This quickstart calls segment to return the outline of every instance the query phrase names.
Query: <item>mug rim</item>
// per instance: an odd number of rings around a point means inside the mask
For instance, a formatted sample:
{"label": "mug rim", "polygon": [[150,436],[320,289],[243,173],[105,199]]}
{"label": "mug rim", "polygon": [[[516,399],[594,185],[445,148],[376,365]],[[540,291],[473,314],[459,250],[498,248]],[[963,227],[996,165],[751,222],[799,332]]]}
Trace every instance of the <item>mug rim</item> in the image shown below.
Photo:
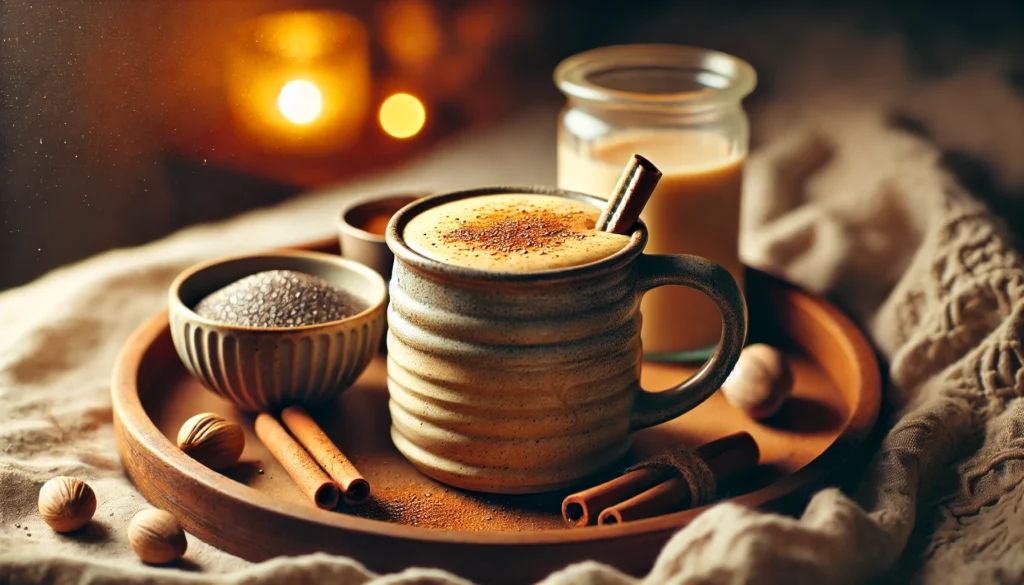
{"label": "mug rim", "polygon": [[523,283],[569,281],[618,270],[634,261],[642,252],[646,245],[648,237],[647,229],[642,220],[638,220],[631,234],[628,244],[614,254],[586,264],[528,272],[498,271],[458,266],[430,258],[415,251],[405,242],[403,234],[405,228],[414,217],[430,209],[450,202],[479,196],[509,194],[530,194],[556,196],[584,202],[601,209],[606,200],[580,192],[544,186],[490,186],[436,193],[418,200],[404,207],[394,214],[388,226],[385,237],[387,244],[397,259],[407,266],[422,272],[431,273],[467,280],[513,283]]}

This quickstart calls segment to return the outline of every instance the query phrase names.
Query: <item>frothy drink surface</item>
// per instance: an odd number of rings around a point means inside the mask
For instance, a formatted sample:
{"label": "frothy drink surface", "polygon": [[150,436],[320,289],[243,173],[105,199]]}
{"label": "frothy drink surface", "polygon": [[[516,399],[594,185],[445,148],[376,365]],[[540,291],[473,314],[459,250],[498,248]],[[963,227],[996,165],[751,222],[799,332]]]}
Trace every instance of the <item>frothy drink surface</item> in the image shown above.
{"label": "frothy drink surface", "polygon": [[427,257],[452,265],[494,271],[517,272],[533,272],[580,265],[600,260],[624,248],[630,237],[593,230],[601,210],[589,204],[565,198],[538,194],[499,194],[473,197],[447,203],[430,209],[416,216],[407,224],[403,236],[410,248]]}

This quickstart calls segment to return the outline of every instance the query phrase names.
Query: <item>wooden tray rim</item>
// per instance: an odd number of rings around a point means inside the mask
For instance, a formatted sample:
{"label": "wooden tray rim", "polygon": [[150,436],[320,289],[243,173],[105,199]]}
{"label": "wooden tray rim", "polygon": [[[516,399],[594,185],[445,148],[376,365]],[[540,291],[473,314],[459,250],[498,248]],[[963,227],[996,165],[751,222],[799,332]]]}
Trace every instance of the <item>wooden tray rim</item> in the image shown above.
{"label": "wooden tray rim", "polygon": [[[843,462],[873,427],[880,407],[880,373],[873,350],[858,328],[838,309],[823,299],[805,292],[771,275],[762,272],[758,277],[773,281],[772,286],[779,286],[792,304],[809,313],[818,313],[841,345],[846,358],[855,364],[859,397],[844,429],[824,452],[796,472],[758,490],[701,507],[648,519],[614,525],[562,530],[533,530],[520,532],[447,530],[417,527],[322,510],[294,502],[279,501],[256,489],[217,473],[186,456],[156,427],[142,406],[137,384],[137,373],[143,357],[156,340],[169,329],[167,308],[162,310],[139,327],[124,346],[115,364],[112,383],[112,399],[115,422],[120,428],[118,446],[123,455],[127,440],[157,456],[169,467],[183,469],[200,487],[244,506],[259,508],[303,522],[313,522],[332,528],[372,534],[386,538],[440,543],[470,543],[484,545],[546,545],[622,539],[638,535],[677,529],[687,524],[713,504],[728,502],[756,508],[790,494]],[[325,249],[325,241],[294,247],[300,249]]]}

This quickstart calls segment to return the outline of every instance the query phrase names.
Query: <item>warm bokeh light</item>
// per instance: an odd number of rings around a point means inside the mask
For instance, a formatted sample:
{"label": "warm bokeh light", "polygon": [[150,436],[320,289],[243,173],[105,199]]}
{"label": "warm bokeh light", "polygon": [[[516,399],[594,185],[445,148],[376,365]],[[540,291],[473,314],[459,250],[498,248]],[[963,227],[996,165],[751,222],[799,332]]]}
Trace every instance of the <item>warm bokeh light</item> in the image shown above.
{"label": "warm bokeh light", "polygon": [[283,155],[317,155],[342,152],[356,142],[373,119],[378,102],[374,100],[369,41],[365,25],[356,17],[332,10],[269,12],[241,22],[227,44],[224,82],[228,104],[240,138],[268,152]]}
{"label": "warm bokeh light", "polygon": [[421,101],[412,95],[404,93],[398,93],[387,98],[381,106],[379,116],[382,128],[390,135],[397,138],[407,138],[415,135],[423,128],[426,118],[425,109]]}
{"label": "warm bokeh light", "polygon": [[298,125],[305,125],[314,121],[321,112],[323,104],[321,92],[315,84],[304,80],[293,80],[283,86],[278,97],[278,107],[282,115],[291,122]]}
{"label": "warm bokeh light", "polygon": [[[345,34],[330,26],[324,26],[327,19],[322,12],[280,12],[262,18],[263,25],[255,39],[261,48],[273,54],[298,62],[308,62],[329,53],[333,47],[337,46],[339,38]],[[346,16],[338,14],[337,18],[342,19]]]}
{"label": "warm bokeh light", "polygon": [[403,69],[423,72],[441,51],[444,41],[441,18],[434,3],[427,0],[392,0],[383,5],[379,20],[379,38],[386,55]]}

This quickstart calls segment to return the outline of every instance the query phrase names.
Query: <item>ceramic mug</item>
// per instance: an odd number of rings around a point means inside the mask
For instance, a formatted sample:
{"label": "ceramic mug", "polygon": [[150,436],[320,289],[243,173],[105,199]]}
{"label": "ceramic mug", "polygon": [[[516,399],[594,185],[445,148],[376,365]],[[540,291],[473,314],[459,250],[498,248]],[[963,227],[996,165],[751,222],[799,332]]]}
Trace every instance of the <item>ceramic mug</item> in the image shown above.
{"label": "ceramic mug", "polygon": [[[455,200],[490,194],[535,193],[576,199],[600,207],[605,201],[584,194],[542,187],[498,187],[447,193],[421,199],[395,214],[385,237],[396,258],[390,289],[388,349],[388,381],[393,443],[423,474],[459,488],[496,493],[534,493],[567,487],[607,469],[626,454],[634,431],[673,419],[700,404],[720,386],[736,362],[746,337],[747,315],[743,296],[733,277],[720,265],[696,256],[642,254],[647,238],[647,229],[640,221],[623,250],[590,264],[529,273],[487,271],[446,264],[418,254],[401,237],[409,220],[427,209]],[[723,333],[714,355],[698,372],[672,389],[655,393],[644,391],[639,384],[642,356],[640,299],[645,292],[664,285],[682,285],[700,290],[715,302],[722,316]]]}

